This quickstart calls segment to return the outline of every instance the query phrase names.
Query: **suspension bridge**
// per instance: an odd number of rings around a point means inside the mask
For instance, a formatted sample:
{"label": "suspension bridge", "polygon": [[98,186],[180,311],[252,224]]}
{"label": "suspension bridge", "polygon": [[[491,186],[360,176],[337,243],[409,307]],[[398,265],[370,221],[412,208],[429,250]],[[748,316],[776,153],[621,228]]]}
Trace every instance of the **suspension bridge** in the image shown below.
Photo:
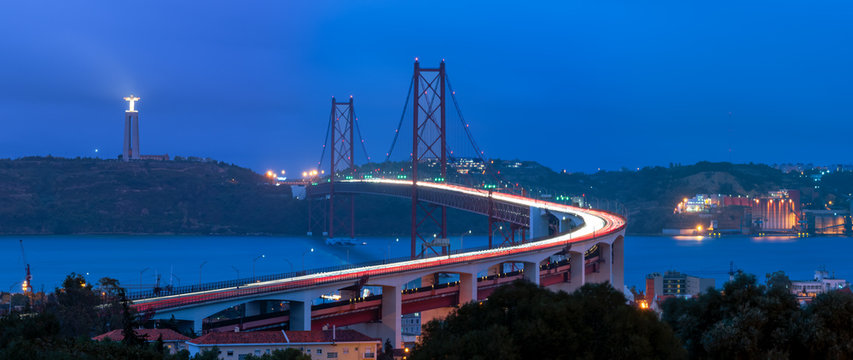
{"label": "suspension bridge", "polygon": [[[408,166],[393,178],[384,178],[375,172],[360,170],[356,163],[356,144],[366,161],[370,161],[356,116],[352,97],[343,102],[332,99],[326,139],[318,166],[322,167],[328,157],[328,172],[309,181],[306,190],[310,210],[309,233],[321,233],[330,238],[355,238],[356,196],[385,196],[411,200],[410,256],[399,259],[262,276],[245,279],[130,293],[135,309],[153,319],[192,320],[195,332],[233,330],[232,323],[206,321],[210,316],[230,307],[245,304],[247,310],[240,322],[243,330],[286,327],[292,330],[307,330],[321,326],[347,326],[369,335],[391,340],[398,348],[401,344],[401,315],[419,313],[423,322],[446,315],[452,308],[468,302],[485,300],[496,287],[515,279],[522,278],[552,289],[571,291],[588,282],[610,282],[616,289],[623,290],[625,218],[612,213],[545,201],[529,196],[524,189],[501,178],[498,172],[493,171],[463,117],[443,61],[435,68],[423,68],[416,59],[404,108],[385,161],[390,161],[397,146],[411,139]],[[481,248],[449,249],[447,224],[448,208],[483,215],[488,221],[488,245]],[[475,171],[460,171],[452,165],[464,146],[479,166]],[[261,308],[266,301],[287,302],[287,310],[263,315]],[[449,98],[459,120],[455,127],[449,125],[446,109]],[[443,284],[436,281],[438,274],[456,274],[458,281]],[[318,304],[317,299],[330,293],[341,297],[335,303]],[[448,135],[465,140],[455,150],[448,145]],[[382,290],[366,298],[361,291],[365,286]],[[410,109],[411,128],[403,127]],[[403,141],[404,130],[411,130],[411,137]]]}

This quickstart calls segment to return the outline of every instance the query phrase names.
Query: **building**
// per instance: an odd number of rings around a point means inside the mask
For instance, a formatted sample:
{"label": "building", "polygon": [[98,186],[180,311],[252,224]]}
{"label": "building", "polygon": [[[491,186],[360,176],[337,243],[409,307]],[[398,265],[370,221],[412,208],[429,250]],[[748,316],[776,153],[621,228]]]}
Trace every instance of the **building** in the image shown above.
{"label": "building", "polygon": [[838,279],[834,276],[830,276],[829,272],[825,270],[816,270],[813,280],[792,280],[792,284],[790,292],[796,296],[801,303],[805,303],[809,302],[815,297],[820,294],[835,290],[839,290],[850,287],[850,283],[843,279]]}
{"label": "building", "polygon": [[354,360],[375,359],[381,344],[379,339],[369,337],[354,330],[333,329],[329,330],[291,331],[217,332],[212,332],[186,342],[191,356],[198,353],[211,350],[215,345],[219,350],[219,359],[228,360],[243,360],[250,354],[258,356],[270,353],[275,350],[282,350],[291,348],[299,350],[315,359],[329,359]]}
{"label": "building", "polygon": [[761,231],[776,232],[787,232],[799,229],[801,213],[801,204],[799,191],[795,190],[778,190],[770,193],[766,196],[754,198],[753,201],[751,216],[756,228]]}
{"label": "building", "polygon": [[420,313],[415,313],[411,314],[406,314],[402,315],[401,320],[401,331],[404,342],[415,342],[421,334],[421,320]]}
{"label": "building", "polygon": [[[187,349],[186,341],[191,339],[171,329],[135,329],[134,331],[136,335],[143,338],[150,343],[156,342],[158,339],[162,339],[165,348],[169,349],[170,354],[174,354],[183,349]],[[122,341],[124,338],[123,330],[117,329],[94,337],[91,339],[98,341],[103,341],[107,339],[114,341]]]}
{"label": "building", "polygon": [[670,270],[665,272],[662,276],[659,272],[646,275],[646,298],[650,301],[660,301],[669,297],[692,297],[697,296],[706,289],[715,287],[715,280],[712,278],[701,278]]}
{"label": "building", "polygon": [[804,231],[805,220],[803,214],[799,190],[793,190],[783,189],[758,196],[733,196],[717,194],[698,194],[691,198],[685,198],[674,207],[673,213],[678,215],[665,226],[664,233],[676,235],[700,235],[710,232],[722,233],[727,232],[752,233],[792,233]]}
{"label": "building", "polygon": [[851,231],[851,220],[850,211],[844,210],[803,210],[804,216],[807,227],[808,233],[819,234],[836,235],[849,234]]}

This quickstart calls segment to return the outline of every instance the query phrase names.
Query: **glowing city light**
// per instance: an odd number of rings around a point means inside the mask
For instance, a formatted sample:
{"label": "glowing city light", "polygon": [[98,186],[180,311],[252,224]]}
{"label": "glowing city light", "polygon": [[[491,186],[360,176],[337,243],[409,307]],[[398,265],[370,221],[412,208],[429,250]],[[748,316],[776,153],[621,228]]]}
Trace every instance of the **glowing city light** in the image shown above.
{"label": "glowing city light", "polygon": [[135,112],[135,102],[139,100],[140,100],[140,98],[135,96],[132,94],[129,96],[124,98],[125,101],[128,101],[129,105],[128,112]]}

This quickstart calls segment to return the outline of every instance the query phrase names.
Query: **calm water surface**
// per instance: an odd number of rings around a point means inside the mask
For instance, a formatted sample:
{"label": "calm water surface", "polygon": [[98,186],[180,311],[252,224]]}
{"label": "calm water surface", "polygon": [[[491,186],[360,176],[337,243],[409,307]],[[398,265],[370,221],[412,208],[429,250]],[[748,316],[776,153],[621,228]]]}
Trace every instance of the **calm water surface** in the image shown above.
{"label": "calm water surface", "polygon": [[[51,289],[57,286],[69,272],[88,274],[87,278],[94,280],[107,276],[119,279],[121,284],[133,288],[141,283],[150,286],[159,274],[162,284],[186,285],[198,283],[201,263],[201,281],[206,282],[252,276],[253,266],[257,275],[286,272],[303,268],[313,268],[362,262],[409,255],[407,238],[360,238],[366,245],[346,248],[327,246],[322,239],[299,237],[219,237],[197,236],[18,236],[0,238],[0,287],[6,292],[10,287],[18,289],[25,273],[18,242],[23,238],[36,289]],[[716,278],[718,287],[727,279],[730,261],[735,267],[757,275],[762,279],[765,273],[783,269],[794,279],[810,279],[815,269],[824,266],[841,278],[853,279],[853,262],[849,261],[853,248],[853,237],[766,237],[762,238],[740,237],[709,238],[691,237],[654,237],[628,236],[625,241],[625,284],[641,287],[645,274],[673,269],[693,275]],[[485,236],[467,236],[464,240],[465,247],[483,246],[488,242]],[[460,239],[454,238],[451,246],[458,248]]]}

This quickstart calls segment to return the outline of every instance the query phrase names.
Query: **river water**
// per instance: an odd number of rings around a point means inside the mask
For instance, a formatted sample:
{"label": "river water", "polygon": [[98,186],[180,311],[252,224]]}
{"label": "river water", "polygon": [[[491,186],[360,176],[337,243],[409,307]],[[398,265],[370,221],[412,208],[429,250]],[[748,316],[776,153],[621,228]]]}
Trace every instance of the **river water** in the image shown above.
{"label": "river water", "polygon": [[[135,288],[141,285],[150,287],[159,275],[161,284],[188,285],[205,282],[251,277],[253,270],[258,275],[287,272],[307,268],[323,267],[409,256],[408,238],[371,237],[358,239],[366,245],[350,247],[327,246],[322,239],[297,237],[130,236],[77,236],[0,236],[0,290],[19,289],[25,272],[18,239],[23,240],[27,258],[33,274],[33,284],[36,289],[52,290],[71,272],[87,274],[87,278],[94,281],[105,276],[117,278],[124,287]],[[675,270],[696,276],[715,278],[718,288],[727,280],[730,263],[736,268],[755,274],[762,280],[767,273],[783,269],[793,279],[810,279],[817,268],[824,267],[841,278],[853,279],[853,237],[765,237],[757,238],[738,236],[715,238],[704,237],[628,236],[625,240],[625,283],[643,288],[645,274]],[[463,239],[465,248],[487,245],[486,236],[468,236]],[[459,247],[461,241],[457,237],[450,240],[454,249]]]}

